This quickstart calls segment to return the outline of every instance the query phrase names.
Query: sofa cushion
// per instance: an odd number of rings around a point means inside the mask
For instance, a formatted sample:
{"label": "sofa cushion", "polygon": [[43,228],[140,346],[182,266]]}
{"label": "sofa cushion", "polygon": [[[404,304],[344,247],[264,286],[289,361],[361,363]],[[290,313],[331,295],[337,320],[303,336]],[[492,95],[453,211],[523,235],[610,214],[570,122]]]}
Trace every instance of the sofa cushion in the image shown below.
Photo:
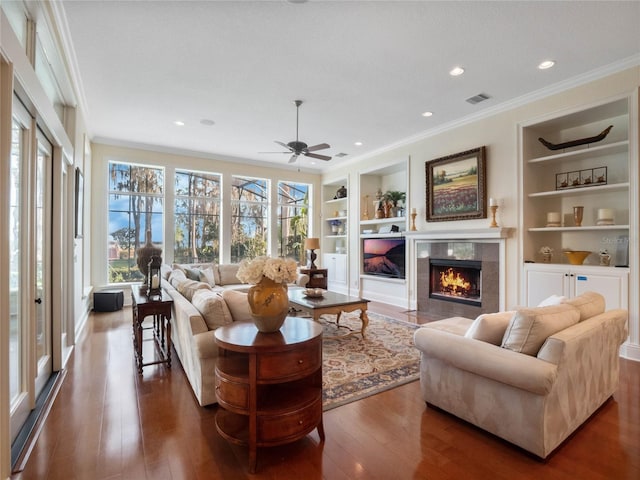
{"label": "sofa cushion", "polygon": [[558,305],[566,302],[567,298],[566,296],[556,295],[551,295],[551,296],[545,299],[537,305],[539,307],[555,305]]}
{"label": "sofa cushion", "polygon": [[580,318],[580,311],[571,305],[563,304],[551,306],[519,309],[511,319],[504,335],[501,347],[529,355],[536,355],[545,341],[549,336],[577,323]]}
{"label": "sofa cushion", "polygon": [[169,281],[170,285],[177,289],[178,285],[183,282],[187,280],[185,273],[181,270],[172,270],[168,278],[168,283]]}
{"label": "sofa cushion", "polygon": [[170,275],[173,270],[170,265],[162,263],[160,270],[161,276],[163,279],[168,280],[168,279]]}
{"label": "sofa cushion", "polygon": [[596,315],[602,314],[605,310],[605,299],[601,294],[589,291],[566,301],[565,303],[573,306],[579,310],[580,314],[580,321],[583,321]]}
{"label": "sofa cushion", "polygon": [[215,283],[221,285],[234,284],[238,284],[242,283],[236,276],[239,268],[239,264],[226,264],[222,265],[218,265],[217,267],[219,275],[219,282],[217,278]]}
{"label": "sofa cushion", "polygon": [[199,289],[193,294],[192,303],[195,308],[201,313],[209,329],[213,330],[221,326],[229,324],[233,321],[230,311],[220,294],[206,289]]}
{"label": "sofa cushion", "polygon": [[505,332],[510,322],[516,311],[506,311],[504,312],[482,314],[475,319],[467,331],[464,336],[473,339],[490,343],[497,346],[501,345]]}
{"label": "sofa cushion", "polygon": [[198,290],[202,289],[211,290],[211,287],[205,283],[187,279],[181,282],[175,287],[181,295],[191,302],[194,294]]}
{"label": "sofa cushion", "polygon": [[249,304],[247,293],[231,290],[224,290],[221,295],[230,310],[233,321],[253,321]]}

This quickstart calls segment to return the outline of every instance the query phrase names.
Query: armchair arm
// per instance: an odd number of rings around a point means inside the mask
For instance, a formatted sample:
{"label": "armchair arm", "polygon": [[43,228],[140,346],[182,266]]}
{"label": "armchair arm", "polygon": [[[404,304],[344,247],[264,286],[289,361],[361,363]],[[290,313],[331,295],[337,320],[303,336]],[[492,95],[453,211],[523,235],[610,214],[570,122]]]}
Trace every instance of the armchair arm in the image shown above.
{"label": "armchair arm", "polygon": [[298,276],[295,282],[297,286],[305,287],[309,281],[310,279],[309,275],[302,273],[298,273]]}
{"label": "armchair arm", "polygon": [[419,328],[414,335],[415,346],[420,349],[423,357],[436,358],[457,368],[509,385],[540,395],[545,395],[551,390],[557,377],[557,366],[528,355],[514,352],[482,341],[471,339],[445,331],[428,328]]}

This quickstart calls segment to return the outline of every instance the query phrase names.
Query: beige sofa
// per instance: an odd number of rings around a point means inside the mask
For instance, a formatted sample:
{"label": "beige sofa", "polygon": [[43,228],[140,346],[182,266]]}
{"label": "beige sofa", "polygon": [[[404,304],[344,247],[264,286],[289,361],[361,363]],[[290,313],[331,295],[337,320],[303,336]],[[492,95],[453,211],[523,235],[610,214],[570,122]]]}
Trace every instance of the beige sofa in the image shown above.
{"label": "beige sofa", "polygon": [[604,298],[597,293],[589,292],[570,300],[563,299],[560,304],[480,316],[475,320],[456,317],[426,324],[415,332],[415,345],[421,352],[421,391],[425,401],[502,438],[544,459],[598,409],[617,389],[619,377],[619,348],[626,338],[628,314],[626,310],[605,311]]}
{"label": "beige sofa", "polygon": [[[172,265],[162,265],[162,286],[173,300],[171,324],[172,328],[172,343],[196,398],[202,407],[217,402],[215,391],[215,368],[218,352],[214,337],[215,328],[236,321],[252,321],[245,291],[251,286],[239,281],[236,276],[238,264],[218,265],[214,264]],[[295,285],[305,285],[309,280],[308,276],[300,274]]]}

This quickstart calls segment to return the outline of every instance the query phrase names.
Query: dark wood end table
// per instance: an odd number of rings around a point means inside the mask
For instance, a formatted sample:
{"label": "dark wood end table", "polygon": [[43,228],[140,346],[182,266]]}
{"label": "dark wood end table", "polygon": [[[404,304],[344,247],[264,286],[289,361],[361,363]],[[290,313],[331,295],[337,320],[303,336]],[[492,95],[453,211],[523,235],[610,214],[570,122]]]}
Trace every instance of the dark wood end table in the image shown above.
{"label": "dark wood end table", "polygon": [[216,394],[220,409],[216,415],[216,428],[223,437],[232,443],[249,446],[249,467],[251,474],[256,471],[257,447],[275,446],[292,442],[305,436],[316,428],[321,441],[325,439],[322,417],[322,327],[316,323],[304,318],[288,317],[279,332],[271,333],[260,333],[252,322],[237,322],[215,329],[215,339],[220,351],[216,367]]}
{"label": "dark wood end table", "polygon": [[318,288],[327,289],[328,284],[327,280],[328,276],[328,269],[321,269],[300,269],[300,273],[305,274],[309,276],[309,281],[306,285],[307,288]]}
{"label": "dark wood end table", "polygon": [[[135,285],[131,287],[133,322],[133,340],[134,350],[138,373],[142,375],[144,366],[163,363],[169,368],[171,367],[171,309],[173,301],[169,295],[162,289],[160,295],[149,297],[146,294],[146,287],[138,286]],[[143,350],[142,345],[144,329],[153,329],[153,339],[159,352],[160,359],[150,362],[143,362]],[[143,328],[144,319],[148,316],[153,316],[153,323],[151,327]]]}

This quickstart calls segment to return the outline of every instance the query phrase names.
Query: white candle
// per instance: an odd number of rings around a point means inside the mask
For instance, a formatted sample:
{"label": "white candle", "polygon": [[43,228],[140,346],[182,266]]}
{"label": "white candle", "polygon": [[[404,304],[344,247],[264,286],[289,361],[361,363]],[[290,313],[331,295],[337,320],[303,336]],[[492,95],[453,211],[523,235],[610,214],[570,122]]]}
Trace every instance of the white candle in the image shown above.
{"label": "white candle", "polygon": [[151,285],[152,289],[157,289],[159,286],[159,278],[157,274],[155,274],[154,276],[153,274],[151,281]]}
{"label": "white candle", "polygon": [[547,215],[547,223],[560,223],[561,221],[561,213],[559,212],[548,212]]}
{"label": "white candle", "polygon": [[411,211],[412,214],[417,214],[417,208],[413,207]]}
{"label": "white candle", "polygon": [[614,218],[614,213],[613,209],[603,208],[602,209],[598,209],[598,219],[602,219],[611,220]]}
{"label": "white candle", "polygon": [[498,203],[497,199],[493,198],[490,198],[489,201],[489,205],[492,206],[497,206],[498,204]]}

